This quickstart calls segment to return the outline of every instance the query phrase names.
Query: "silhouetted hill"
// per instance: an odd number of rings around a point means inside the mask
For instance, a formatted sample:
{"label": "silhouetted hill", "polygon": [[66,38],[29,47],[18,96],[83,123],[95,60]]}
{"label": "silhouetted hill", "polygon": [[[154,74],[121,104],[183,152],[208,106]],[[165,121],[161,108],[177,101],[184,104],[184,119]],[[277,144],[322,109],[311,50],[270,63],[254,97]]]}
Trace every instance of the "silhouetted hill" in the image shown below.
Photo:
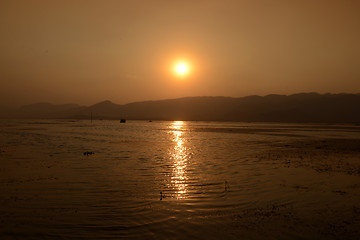
{"label": "silhouetted hill", "polygon": [[15,109],[9,107],[3,106],[0,105],[0,118],[6,118],[13,115],[15,110]]}
{"label": "silhouetted hill", "polygon": [[285,95],[250,96],[240,98],[222,97],[191,97],[176,99],[153,101],[137,102],[124,105],[119,105],[107,100],[88,107],[76,105],[55,105],[44,103],[28,105],[12,111],[7,110],[7,117],[30,118],[76,118],[89,119],[92,113],[94,119],[118,119],[122,118],[144,120],[181,120],[226,121],[246,121],[269,122],[360,122],[360,94],[329,94],[307,93],[301,93],[287,96]]}
{"label": "silhouetted hill", "polygon": [[89,107],[90,111],[97,115],[98,116],[104,118],[117,118],[121,113],[121,106],[113,103],[111,101],[107,100],[93,105]]}
{"label": "silhouetted hill", "polygon": [[250,96],[241,98],[219,97],[197,97],[158,101],[126,104],[123,108],[123,112],[131,119],[147,119],[170,120],[191,120],[234,121],[260,121],[283,122],[360,122],[360,94],[328,94],[322,95],[315,93],[303,93],[288,96],[282,95],[269,95],[264,97],[256,96]]}

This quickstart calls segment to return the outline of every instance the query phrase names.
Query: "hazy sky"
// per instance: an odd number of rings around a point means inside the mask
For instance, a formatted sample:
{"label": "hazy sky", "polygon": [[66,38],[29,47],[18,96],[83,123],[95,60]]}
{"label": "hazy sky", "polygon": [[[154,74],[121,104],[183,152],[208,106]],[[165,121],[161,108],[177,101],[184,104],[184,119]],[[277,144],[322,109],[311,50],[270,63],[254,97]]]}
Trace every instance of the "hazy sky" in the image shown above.
{"label": "hazy sky", "polygon": [[[205,95],[241,97],[247,95],[286,94],[302,92],[360,93],[360,0],[286,0],[282,1],[256,0],[107,0],[100,1],[0,0],[0,105],[15,105],[38,102],[93,104],[107,99],[117,103]],[[179,58],[186,59],[191,65],[191,74],[181,80],[170,71],[171,65]]]}

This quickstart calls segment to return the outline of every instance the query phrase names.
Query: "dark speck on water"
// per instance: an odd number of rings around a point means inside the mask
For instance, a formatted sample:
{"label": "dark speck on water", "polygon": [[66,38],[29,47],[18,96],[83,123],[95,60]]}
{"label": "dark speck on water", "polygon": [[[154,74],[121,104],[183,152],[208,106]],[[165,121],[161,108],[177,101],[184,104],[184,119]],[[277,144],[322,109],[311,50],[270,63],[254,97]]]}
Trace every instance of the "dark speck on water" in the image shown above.
{"label": "dark speck on water", "polygon": [[85,156],[86,154],[86,156],[94,154],[94,152],[85,151],[83,154]]}

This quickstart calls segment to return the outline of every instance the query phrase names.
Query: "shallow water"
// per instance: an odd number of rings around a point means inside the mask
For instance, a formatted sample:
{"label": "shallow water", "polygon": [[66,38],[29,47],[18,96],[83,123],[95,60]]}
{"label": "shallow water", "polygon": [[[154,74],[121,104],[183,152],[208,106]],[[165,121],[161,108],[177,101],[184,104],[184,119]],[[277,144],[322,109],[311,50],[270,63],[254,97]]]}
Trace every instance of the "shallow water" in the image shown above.
{"label": "shallow water", "polygon": [[[360,139],[360,127],[355,125],[318,125],[246,123],[128,121],[125,125],[117,121],[59,120],[0,120],[0,184],[1,188],[0,207],[0,238],[5,239],[80,239],[220,239],[309,239],[350,238],[360,235],[355,229],[360,220],[353,217],[360,212],[360,176],[341,173],[321,173],[305,167],[284,167],[283,161],[264,161],[259,155],[272,151],[274,144],[286,144],[297,140],[318,139]],[[95,154],[84,155],[87,150]]]}

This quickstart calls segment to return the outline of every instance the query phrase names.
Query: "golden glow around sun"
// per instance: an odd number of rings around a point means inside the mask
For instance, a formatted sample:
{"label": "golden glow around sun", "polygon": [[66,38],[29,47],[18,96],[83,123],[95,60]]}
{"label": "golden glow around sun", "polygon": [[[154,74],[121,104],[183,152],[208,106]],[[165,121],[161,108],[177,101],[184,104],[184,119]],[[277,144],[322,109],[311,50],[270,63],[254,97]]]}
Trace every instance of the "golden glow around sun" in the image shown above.
{"label": "golden glow around sun", "polygon": [[184,77],[188,75],[190,72],[190,67],[189,63],[188,63],[185,61],[179,61],[174,64],[174,68],[173,69],[175,74],[180,77]]}

